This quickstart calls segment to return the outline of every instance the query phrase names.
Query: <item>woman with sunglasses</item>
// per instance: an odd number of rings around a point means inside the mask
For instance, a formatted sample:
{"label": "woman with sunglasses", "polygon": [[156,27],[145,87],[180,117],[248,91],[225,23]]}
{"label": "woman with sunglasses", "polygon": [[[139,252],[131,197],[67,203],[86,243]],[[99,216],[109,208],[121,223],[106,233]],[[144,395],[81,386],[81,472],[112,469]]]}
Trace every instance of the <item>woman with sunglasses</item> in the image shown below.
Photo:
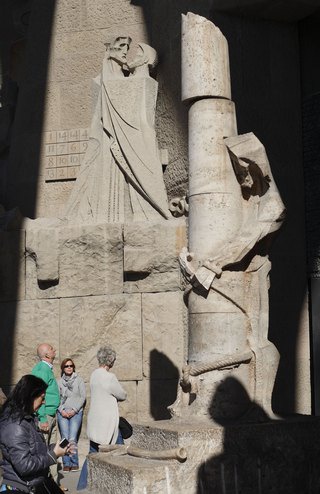
{"label": "woman with sunglasses", "polygon": [[71,358],[65,358],[61,363],[61,378],[58,382],[60,393],[60,404],[57,415],[58,423],[61,437],[68,439],[69,443],[75,444],[74,453],[63,458],[63,472],[74,471],[79,471],[78,449],[77,446],[78,438],[82,422],[83,410],[86,398],[86,391],[84,381],[75,371],[75,364]]}

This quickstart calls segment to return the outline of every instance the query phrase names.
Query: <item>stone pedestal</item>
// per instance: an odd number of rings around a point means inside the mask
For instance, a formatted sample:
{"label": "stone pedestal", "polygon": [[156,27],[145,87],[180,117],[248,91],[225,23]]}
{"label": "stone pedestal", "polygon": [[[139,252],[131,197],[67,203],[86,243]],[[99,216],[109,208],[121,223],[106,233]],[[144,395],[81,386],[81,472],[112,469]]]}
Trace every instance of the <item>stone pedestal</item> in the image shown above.
{"label": "stone pedestal", "polygon": [[183,447],[187,452],[187,460],[181,464],[176,460],[150,460],[119,454],[120,451],[93,454],[89,456],[89,472],[90,491],[97,493],[112,494],[116,493],[127,494],[167,494],[258,494],[267,493],[286,494],[319,493],[320,477],[318,466],[320,458],[320,420],[303,416],[289,420],[283,421],[271,421],[263,423],[221,426],[211,423],[178,423],[174,421],[160,421],[149,426],[135,426],[131,445],[145,449],[159,450]]}

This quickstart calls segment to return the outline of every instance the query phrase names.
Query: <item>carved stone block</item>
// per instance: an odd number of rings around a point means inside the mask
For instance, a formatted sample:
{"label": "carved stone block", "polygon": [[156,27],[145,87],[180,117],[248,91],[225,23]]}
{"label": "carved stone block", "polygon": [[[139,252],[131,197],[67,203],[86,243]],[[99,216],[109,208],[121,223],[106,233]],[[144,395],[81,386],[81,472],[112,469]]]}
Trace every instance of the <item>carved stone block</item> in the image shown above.
{"label": "carved stone block", "polygon": [[117,354],[117,359],[114,370],[119,380],[137,380],[142,379],[142,345],[141,322],[141,295],[120,295],[68,298],[60,301],[60,352],[62,357],[69,356],[75,359],[79,373],[88,382],[91,374],[97,366],[96,353],[100,346],[108,344],[114,348]]}
{"label": "carved stone block", "polygon": [[230,75],[229,67],[228,44],[218,27],[213,24],[204,18],[190,13],[182,17],[182,35],[183,39],[182,48],[182,100],[203,97],[222,97],[231,99]]}
{"label": "carved stone block", "polygon": [[180,270],[178,263],[179,250],[185,241],[185,222],[171,221],[160,223],[146,223],[124,224],[124,272],[125,286],[124,290],[129,293],[139,291],[176,291],[181,287]]}
{"label": "carved stone block", "polygon": [[[48,273],[54,260],[59,263],[59,273],[55,282],[46,281],[42,284],[34,257],[29,255],[26,264],[27,290],[27,298],[48,298],[93,295],[112,293],[121,293],[123,289],[123,265],[122,242],[122,225],[115,224],[111,225],[87,225],[62,227],[58,229],[59,240],[56,248],[48,242],[47,251],[42,251],[41,262]],[[34,230],[30,229],[27,233],[27,247],[33,243]],[[52,239],[56,231],[52,228]],[[33,250],[37,256],[37,249],[33,246]],[[40,253],[38,250],[38,258]]]}
{"label": "carved stone block", "polygon": [[177,379],[185,360],[186,349],[184,347],[186,339],[184,319],[186,311],[183,300],[183,293],[181,292],[154,293],[142,294],[142,316],[143,338],[143,372],[145,377],[156,379]]}
{"label": "carved stone block", "polygon": [[17,231],[6,231],[0,232],[0,300],[10,300],[25,299],[25,257],[24,253],[25,247],[25,230],[19,230]]}
{"label": "carved stone block", "polygon": [[[31,300],[25,300],[27,301],[0,303],[0,317],[2,322],[0,352],[0,358],[3,370],[1,374],[1,385],[6,385],[15,383],[20,379],[22,375],[29,373],[36,362],[36,349],[39,343],[48,341],[54,348],[59,349],[59,300],[43,300],[39,301]],[[57,351],[57,363],[59,358],[59,351]],[[58,362],[56,365],[56,372],[58,367]]]}

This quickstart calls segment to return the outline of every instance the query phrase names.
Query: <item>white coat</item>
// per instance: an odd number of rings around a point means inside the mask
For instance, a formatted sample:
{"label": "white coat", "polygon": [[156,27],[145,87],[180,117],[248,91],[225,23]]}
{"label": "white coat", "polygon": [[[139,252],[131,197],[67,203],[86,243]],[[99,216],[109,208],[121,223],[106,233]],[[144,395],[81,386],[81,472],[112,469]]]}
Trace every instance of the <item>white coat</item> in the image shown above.
{"label": "white coat", "polygon": [[115,375],[101,366],[91,374],[90,383],[91,399],[87,422],[87,434],[89,439],[94,442],[100,444],[115,444],[118,436],[119,414],[117,401],[124,401],[127,396]]}

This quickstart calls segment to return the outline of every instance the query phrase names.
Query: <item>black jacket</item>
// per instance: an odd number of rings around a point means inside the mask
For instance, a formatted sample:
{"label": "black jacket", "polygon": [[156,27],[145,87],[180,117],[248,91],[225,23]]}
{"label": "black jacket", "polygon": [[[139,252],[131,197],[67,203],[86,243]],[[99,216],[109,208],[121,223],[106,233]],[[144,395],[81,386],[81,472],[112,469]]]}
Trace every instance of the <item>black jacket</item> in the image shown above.
{"label": "black jacket", "polygon": [[31,488],[43,482],[48,475],[49,466],[54,464],[57,460],[55,453],[48,448],[45,441],[42,433],[37,426],[37,420],[34,416],[28,415],[21,419],[12,418],[5,415],[0,418],[0,447],[3,458],[0,464],[3,471],[3,484],[7,484],[25,492],[29,492]]}

